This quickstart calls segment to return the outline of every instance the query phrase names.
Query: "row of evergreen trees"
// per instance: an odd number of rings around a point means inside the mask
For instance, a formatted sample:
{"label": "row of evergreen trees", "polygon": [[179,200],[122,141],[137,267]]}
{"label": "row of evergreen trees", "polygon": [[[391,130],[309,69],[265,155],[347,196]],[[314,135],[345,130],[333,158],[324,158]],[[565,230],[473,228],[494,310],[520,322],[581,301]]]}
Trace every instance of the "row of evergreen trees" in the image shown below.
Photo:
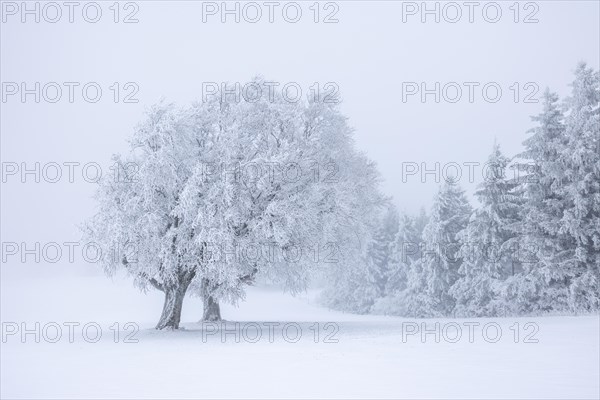
{"label": "row of evergreen trees", "polygon": [[[400,216],[392,207],[386,212],[368,247],[364,260],[341,270],[324,293],[325,302],[333,308],[362,313],[376,313],[414,317],[463,316],[498,316],[563,312],[587,312],[599,309],[600,253],[600,74],[582,63],[576,69],[571,96],[560,103],[557,95],[547,90],[543,98],[543,111],[532,119],[536,124],[524,142],[525,150],[511,159],[507,158],[496,143],[488,160],[488,175],[475,194],[481,205],[473,210],[464,192],[456,183],[447,183],[439,190],[429,215]],[[516,177],[508,178],[506,170],[514,168]]]}

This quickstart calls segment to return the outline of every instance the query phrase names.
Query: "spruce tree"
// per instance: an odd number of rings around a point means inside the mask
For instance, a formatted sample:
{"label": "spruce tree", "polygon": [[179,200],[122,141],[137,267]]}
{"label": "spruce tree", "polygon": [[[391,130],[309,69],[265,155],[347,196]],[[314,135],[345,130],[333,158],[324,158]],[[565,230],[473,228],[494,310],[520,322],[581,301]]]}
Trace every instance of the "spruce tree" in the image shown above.
{"label": "spruce tree", "polygon": [[410,316],[411,303],[406,294],[410,279],[414,279],[411,275],[413,272],[413,263],[418,262],[422,231],[426,220],[426,216],[423,211],[419,216],[415,217],[404,214],[400,219],[398,231],[394,241],[391,245],[391,250],[389,262],[389,277],[386,283],[385,292],[385,296],[379,299],[372,308],[372,312],[378,314]]}
{"label": "spruce tree", "polygon": [[468,226],[460,235],[463,245],[461,249],[463,260],[459,272],[461,276],[450,290],[456,301],[455,314],[463,316],[483,316],[505,314],[506,300],[502,296],[502,284],[514,271],[515,258],[512,250],[515,236],[511,228],[517,222],[519,206],[519,198],[512,193],[516,183],[507,180],[506,171],[509,161],[501,152],[499,145],[495,144],[493,150],[488,159],[485,180],[475,193],[481,205],[471,216]]}
{"label": "spruce tree", "polygon": [[459,277],[459,269],[461,265],[459,233],[466,228],[472,209],[462,189],[456,183],[446,183],[440,190],[435,199],[429,220],[423,232],[423,243],[421,253],[421,259],[415,266],[417,274],[421,268],[422,277],[414,277],[412,282],[414,286],[409,289],[414,294],[420,291],[425,295],[422,302],[421,316],[448,316],[454,308],[455,303],[454,299],[450,293],[450,289]]}
{"label": "spruce tree", "polygon": [[565,234],[560,234],[561,220],[565,204],[564,196],[558,190],[564,180],[564,167],[560,158],[566,143],[564,119],[556,94],[546,90],[544,94],[543,111],[531,119],[539,125],[528,131],[532,135],[524,141],[525,151],[517,156],[521,161],[516,164],[519,172],[517,192],[523,196],[524,202],[519,218],[521,220],[516,229],[520,237],[519,258],[523,265],[523,271],[506,282],[505,295],[514,299],[515,312],[523,313],[565,309],[568,302],[567,298],[568,278],[571,273],[568,266],[560,262],[569,249],[570,243]]}
{"label": "spruce tree", "polygon": [[572,96],[565,101],[567,112],[565,124],[567,142],[564,150],[561,154],[561,164],[564,168],[564,182],[557,190],[565,200],[559,233],[568,235],[570,247],[558,260],[559,269],[569,272],[568,277],[570,281],[569,294],[569,305],[572,311],[584,311],[597,310],[599,305],[600,241],[600,74],[587,67],[585,63],[580,63],[575,72],[575,78],[572,84]]}
{"label": "spruce tree", "polygon": [[390,278],[394,271],[391,267],[391,263],[392,251],[395,239],[398,232],[399,220],[398,212],[393,205],[389,205],[386,211],[382,216],[378,227],[371,243],[367,254],[369,266],[372,272],[373,278],[376,286],[375,290],[377,298],[385,296],[386,292],[386,287]]}

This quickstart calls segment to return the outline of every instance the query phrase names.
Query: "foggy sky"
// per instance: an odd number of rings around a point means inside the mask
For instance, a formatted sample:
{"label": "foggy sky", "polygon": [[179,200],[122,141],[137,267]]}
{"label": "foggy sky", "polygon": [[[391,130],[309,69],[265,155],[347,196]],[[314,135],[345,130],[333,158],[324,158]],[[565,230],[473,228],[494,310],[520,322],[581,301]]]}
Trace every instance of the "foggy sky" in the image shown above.
{"label": "foggy sky", "polygon": [[[465,14],[458,23],[434,22],[432,17],[422,24],[419,13],[402,22],[402,2],[338,1],[337,24],[314,23],[308,8],[312,2],[302,4],[303,15],[299,23],[288,23],[276,11],[274,23],[269,23],[265,14],[258,23],[220,21],[220,14],[202,22],[202,2],[139,2],[138,24],[113,23],[109,8],[112,2],[102,2],[103,18],[96,24],[85,22],[76,11],[73,24],[64,19],[56,23],[20,23],[20,15],[8,17],[1,27],[1,82],[82,82],[98,82],[104,90],[102,99],[96,104],[85,103],[78,94],[72,104],[64,99],[55,104],[27,102],[23,105],[16,96],[1,104],[1,162],[33,163],[96,162],[108,168],[111,154],[126,150],[126,141],[146,108],[162,97],[181,104],[201,98],[202,82],[244,82],[258,74],[280,83],[297,82],[305,92],[314,83],[336,82],[343,98],[342,109],[356,131],[356,145],[376,161],[385,181],[383,187],[401,211],[416,212],[423,205],[428,208],[438,185],[430,174],[423,183],[419,174],[402,179],[402,163],[424,163],[433,170],[434,164],[484,162],[496,138],[509,157],[518,152],[531,125],[529,116],[540,111],[541,104],[514,102],[509,88],[515,81],[522,86],[531,81],[540,87],[538,99],[546,85],[565,96],[577,61],[584,60],[597,70],[599,63],[599,2],[585,1],[540,1],[536,24],[514,23],[510,2],[500,2],[503,14],[499,23],[487,23],[476,9],[474,23],[469,23]],[[93,212],[94,185],[82,180],[79,167],[72,185],[65,177],[58,183],[21,183],[18,175],[2,185],[2,241],[66,241],[79,239],[78,225]],[[402,102],[402,82],[433,83],[461,82],[498,83],[503,91],[500,101],[493,104],[482,99],[480,89],[476,89],[474,102],[469,104],[465,87],[462,99],[454,104],[442,101],[437,105],[430,95],[424,104],[417,95]],[[108,87],[114,82],[135,82],[139,87],[138,104],[113,103]],[[481,180],[481,168],[475,168],[476,182],[469,182],[466,166],[460,183],[472,194],[475,184]]]}

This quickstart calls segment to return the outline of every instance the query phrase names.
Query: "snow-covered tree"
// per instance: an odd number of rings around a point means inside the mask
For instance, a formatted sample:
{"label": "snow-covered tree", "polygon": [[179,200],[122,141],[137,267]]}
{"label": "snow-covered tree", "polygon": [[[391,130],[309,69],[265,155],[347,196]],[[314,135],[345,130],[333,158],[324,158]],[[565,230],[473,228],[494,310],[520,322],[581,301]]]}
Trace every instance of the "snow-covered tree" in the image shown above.
{"label": "snow-covered tree", "polygon": [[386,284],[385,292],[385,296],[378,300],[373,307],[373,313],[379,314],[396,315],[408,315],[408,310],[410,308],[410,301],[405,294],[409,284],[409,280],[417,278],[412,274],[417,274],[414,263],[418,262],[420,255],[421,237],[427,218],[423,208],[420,214],[415,217],[405,214],[400,217],[398,232],[391,246],[391,252],[388,268],[390,272],[389,278]]}
{"label": "snow-covered tree", "polygon": [[438,195],[431,216],[423,233],[420,257],[415,260],[403,254],[408,236],[412,236],[414,224],[410,218],[403,217],[387,263],[388,276],[384,291],[377,285],[383,252],[379,246],[370,246],[371,254],[364,262],[366,266],[351,275],[353,284],[346,286],[345,299],[355,299],[354,308],[366,313],[371,300],[379,292],[385,294],[370,308],[371,312],[415,317],[448,315],[483,316],[563,311],[586,312],[598,310],[600,303],[600,75],[582,63],[576,69],[571,95],[561,106],[558,96],[547,89],[544,94],[542,113],[531,118],[537,125],[527,132],[531,135],[524,141],[525,150],[516,156],[512,167],[519,176],[508,180],[504,172],[509,162],[496,145],[489,158],[487,176],[475,194],[482,206],[472,213],[462,194],[451,194],[453,185],[447,185]]}
{"label": "snow-covered tree", "polygon": [[560,163],[564,168],[563,184],[555,189],[566,202],[560,223],[559,234],[567,234],[570,239],[568,248],[557,261],[559,269],[568,271],[569,291],[569,307],[574,311],[584,311],[597,310],[600,306],[600,138],[600,74],[587,67],[585,63],[580,63],[575,72],[575,78],[572,84],[572,94],[565,102],[567,113],[565,120],[566,142],[565,148],[560,155]]}
{"label": "snow-covered tree", "polygon": [[374,303],[384,295],[387,282],[390,276],[389,266],[391,254],[391,249],[398,227],[398,215],[394,206],[389,203],[379,209],[380,213],[376,217],[370,231],[363,235],[365,246],[364,252],[357,257],[347,258],[343,264],[329,276],[330,280],[321,296],[324,304],[335,309],[363,314],[369,313]]}
{"label": "snow-covered tree", "polygon": [[568,236],[560,232],[562,215],[567,201],[559,190],[564,181],[565,169],[561,157],[566,145],[564,117],[559,105],[557,95],[545,90],[542,113],[531,119],[539,125],[530,130],[531,136],[524,141],[525,151],[518,155],[519,187],[515,190],[523,196],[524,202],[519,218],[518,232],[520,237],[519,256],[523,266],[523,271],[507,280],[505,287],[505,295],[516,299],[514,311],[519,313],[545,311],[553,309],[566,309],[568,304],[567,294],[569,277],[572,273],[572,267],[560,261],[571,245]]}
{"label": "snow-covered tree", "polygon": [[394,241],[398,232],[399,222],[399,218],[397,210],[393,205],[389,205],[386,211],[382,216],[368,249],[367,257],[373,271],[373,275],[375,279],[376,291],[376,298],[381,297],[385,295],[388,282],[393,272],[391,264],[392,248]]}
{"label": "snow-covered tree", "polygon": [[420,260],[415,264],[415,271],[422,276],[413,277],[408,290],[409,295],[422,298],[418,308],[409,313],[419,316],[440,316],[449,315],[454,307],[454,299],[450,293],[450,289],[459,277],[459,269],[462,263],[460,251],[461,245],[458,234],[466,228],[472,209],[463,191],[456,183],[446,182],[439,191],[434,201],[428,222],[424,229]]}
{"label": "snow-covered tree", "polygon": [[506,280],[505,295],[517,299],[515,312],[566,311],[593,310],[599,307],[599,294],[600,213],[599,104],[599,75],[582,62],[576,69],[571,96],[560,107],[557,95],[548,91],[544,94],[544,108],[541,114],[533,119],[539,125],[530,131],[532,135],[524,142],[526,149],[518,158],[529,160],[529,164],[516,164],[527,172],[520,180],[519,190],[524,197],[519,233],[522,251],[524,271]]}
{"label": "snow-covered tree", "polygon": [[[256,102],[197,104],[194,114],[200,116],[196,122],[206,137],[205,142],[211,144],[210,158],[205,163],[240,167],[241,176],[233,179],[208,179],[201,168],[197,168],[182,196],[181,207],[176,210],[195,227],[196,242],[202,246],[218,245],[220,256],[208,258],[201,265],[199,274],[204,280],[200,290],[205,298],[211,297],[213,305],[219,298],[234,302],[243,296],[243,287],[258,274],[265,274],[273,281],[282,283],[293,293],[305,289],[314,270],[323,266],[333,268],[344,257],[362,250],[356,247],[356,234],[368,229],[373,212],[382,201],[377,189],[378,177],[374,165],[354,149],[351,130],[335,105],[310,99],[307,103],[294,104],[277,95],[274,99],[264,98]],[[253,173],[249,180],[244,174],[250,167],[263,168],[262,173]],[[220,315],[208,315],[203,317],[210,320],[219,319]],[[266,171],[265,166],[274,166],[274,171]]]}
{"label": "snow-covered tree", "polygon": [[399,226],[397,234],[391,246],[391,253],[389,263],[390,277],[386,283],[386,287],[385,291],[386,295],[403,291],[406,287],[407,281],[407,275],[412,263],[418,260],[421,237],[424,226],[420,227],[418,225],[417,217],[413,217],[406,214],[403,214],[399,221]]}
{"label": "snow-covered tree", "polygon": [[501,296],[503,283],[509,276],[513,275],[518,258],[514,250],[517,242],[513,227],[518,221],[518,214],[520,206],[520,198],[514,194],[515,182],[506,178],[506,171],[510,160],[501,153],[499,145],[494,144],[494,148],[488,159],[485,180],[479,185],[475,194],[481,204],[471,215],[467,228],[460,233],[462,244],[461,250],[463,261],[459,270],[460,277],[451,288],[451,293],[456,302],[454,313],[461,316],[476,316],[505,315],[506,299]]}
{"label": "snow-covered tree", "polygon": [[356,258],[347,260],[340,269],[333,273],[328,274],[327,279],[327,283],[321,294],[320,300],[323,305],[336,310],[360,314],[366,314],[370,312],[374,301],[377,297],[378,293],[375,278],[373,272],[370,268],[365,250],[365,253]]}
{"label": "snow-covered tree", "polygon": [[98,212],[86,226],[87,237],[98,245],[103,252],[102,264],[107,274],[113,274],[121,265],[134,279],[134,283],[144,291],[151,287],[164,292],[165,300],[162,313],[156,328],[178,328],[183,300],[186,292],[196,274],[202,252],[193,242],[193,234],[174,211],[190,177],[195,162],[194,153],[199,149],[195,139],[196,135],[189,112],[169,104],[160,103],[150,109],[146,120],[137,126],[130,142],[130,152],[125,157],[114,155],[115,167],[103,180],[97,192],[99,207]]}
{"label": "snow-covered tree", "polygon": [[418,215],[414,216],[413,218],[414,238],[419,240],[422,238],[422,234],[429,220],[429,218],[424,207],[421,207]]}
{"label": "snow-covered tree", "polygon": [[[141,255],[135,264],[129,258],[120,260],[144,289],[149,285],[165,292],[165,307],[157,328],[178,328],[182,301],[188,288],[204,297],[204,320],[220,320],[219,300],[235,302],[244,296],[244,288],[260,273],[285,284],[286,289],[296,292],[305,288],[313,271],[353,257],[364,250],[355,244],[370,227],[374,212],[383,201],[377,189],[378,179],[374,164],[354,149],[351,130],[335,105],[312,99],[293,103],[276,94],[248,101],[230,96],[215,97],[184,110],[158,106],[136,132],[130,155],[124,161],[139,164],[136,182],[132,184],[107,179],[99,189],[100,211],[89,225],[90,236],[100,242],[131,242],[139,246]],[[113,272],[118,263],[108,260],[104,267]],[[252,84],[260,87],[264,82],[257,78]]]}

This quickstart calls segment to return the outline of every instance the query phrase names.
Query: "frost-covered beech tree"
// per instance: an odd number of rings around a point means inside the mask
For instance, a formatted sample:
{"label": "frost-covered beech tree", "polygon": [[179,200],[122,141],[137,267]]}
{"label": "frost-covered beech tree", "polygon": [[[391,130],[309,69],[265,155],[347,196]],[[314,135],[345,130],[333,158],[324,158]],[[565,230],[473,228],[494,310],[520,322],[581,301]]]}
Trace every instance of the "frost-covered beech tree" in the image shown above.
{"label": "frost-covered beech tree", "polygon": [[[367,229],[372,214],[381,199],[377,189],[378,178],[374,165],[354,150],[351,130],[335,105],[311,100],[304,104],[290,103],[279,95],[254,102],[224,102],[222,98],[211,103],[196,104],[194,114],[206,149],[202,163],[197,166],[174,212],[195,228],[195,241],[203,248],[213,247],[201,265],[199,274],[204,280],[199,289],[214,304],[219,298],[234,302],[243,296],[243,285],[252,281],[258,273],[267,275],[272,281],[280,281],[293,293],[305,288],[314,269],[338,263],[343,258],[357,251],[355,235]],[[207,176],[205,165],[217,166],[219,174]],[[204,315],[204,319],[212,320],[220,318],[215,307],[215,314]]]}
{"label": "frost-covered beech tree", "polygon": [[600,134],[600,74],[587,67],[585,63],[580,63],[575,72],[575,78],[572,84],[572,94],[565,102],[567,113],[565,121],[566,145],[560,156],[560,163],[564,170],[564,183],[556,189],[564,200],[565,207],[560,222],[559,233],[570,236],[570,248],[557,259],[558,269],[568,271],[570,286],[568,296],[569,305],[572,311],[586,311],[597,310],[600,305]]}
{"label": "frost-covered beech tree", "polygon": [[459,270],[460,277],[451,288],[450,292],[456,303],[454,314],[460,316],[483,316],[504,315],[506,311],[506,300],[502,295],[503,282],[514,273],[518,258],[518,253],[515,248],[518,244],[513,226],[517,225],[520,199],[514,192],[516,182],[507,178],[506,173],[509,159],[501,153],[499,145],[495,144],[486,164],[487,168],[484,182],[479,185],[475,194],[482,206],[472,213],[467,228],[459,233],[462,243],[461,250],[463,261]]}
{"label": "frost-covered beech tree", "polygon": [[114,155],[116,167],[103,180],[97,192],[98,212],[86,226],[88,238],[98,244],[103,251],[102,264],[107,273],[113,274],[120,265],[134,278],[134,283],[144,291],[151,287],[164,292],[165,298],[163,309],[157,328],[178,328],[183,300],[188,287],[196,276],[202,251],[194,242],[194,234],[174,211],[187,184],[194,166],[197,149],[196,134],[189,111],[162,103],[151,108],[145,121],[138,125],[130,141],[130,152],[125,156]]}
{"label": "frost-covered beech tree", "polygon": [[[136,130],[129,155],[119,160],[125,165],[136,165],[138,170],[133,183],[110,177],[103,182],[98,194],[101,209],[88,226],[91,238],[108,247],[115,243],[133,243],[139,248],[137,260],[104,258],[105,269],[111,273],[121,263],[143,290],[150,286],[165,292],[165,305],[157,328],[178,328],[182,302],[188,287],[204,298],[204,320],[220,320],[219,300],[234,302],[243,297],[245,285],[251,283],[259,273],[284,283],[292,293],[305,288],[312,272],[317,268],[353,259],[364,249],[356,245],[369,229],[373,214],[383,200],[377,189],[378,177],[373,163],[354,149],[351,130],[335,105],[312,99],[305,102],[291,103],[278,94],[249,100],[232,96],[216,96],[186,109],[178,109],[172,106],[158,106],[151,110],[147,120]],[[258,79],[252,82],[253,87],[263,87],[264,81]]]}

